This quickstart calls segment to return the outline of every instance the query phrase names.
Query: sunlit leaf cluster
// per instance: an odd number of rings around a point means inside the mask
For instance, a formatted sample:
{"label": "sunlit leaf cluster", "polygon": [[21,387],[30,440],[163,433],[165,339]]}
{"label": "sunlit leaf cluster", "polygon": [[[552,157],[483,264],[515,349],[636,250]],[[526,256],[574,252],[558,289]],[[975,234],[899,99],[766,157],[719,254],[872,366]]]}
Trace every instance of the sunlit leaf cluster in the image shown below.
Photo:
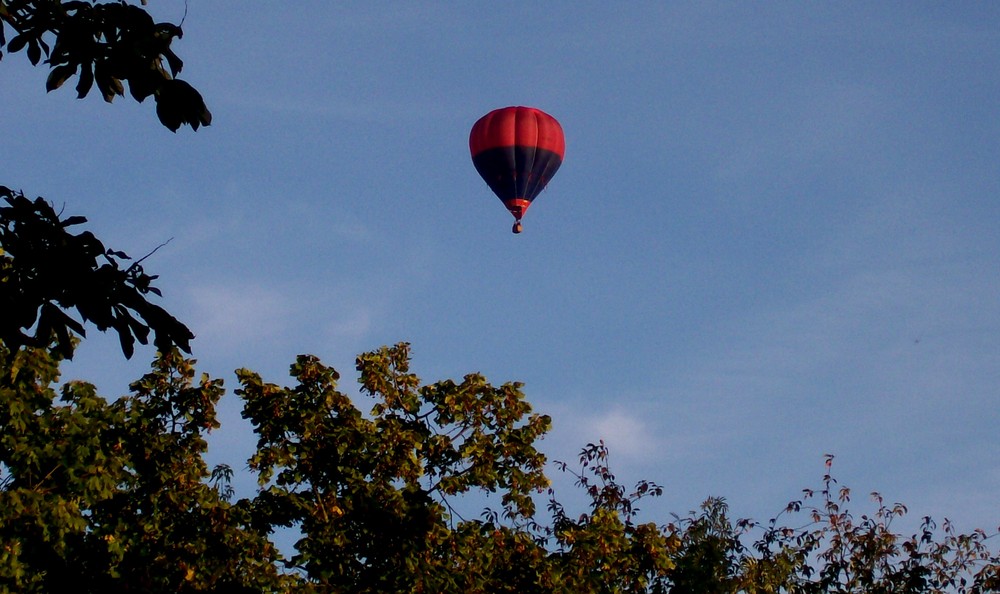
{"label": "sunlit leaf cluster", "polygon": [[[124,397],[104,399],[83,381],[58,385],[59,354],[55,349],[1,347],[7,365],[0,369],[0,590],[26,592],[79,591],[205,592],[672,593],[725,592],[853,593],[994,592],[1000,585],[1000,559],[993,532],[958,533],[945,521],[941,530],[927,517],[916,535],[894,533],[891,522],[907,512],[875,495],[875,510],[857,516],[847,509],[851,494],[828,473],[820,490],[808,490],[769,523],[730,519],[724,499],[708,498],[700,510],[657,520],[639,507],[664,489],[644,480],[629,489],[616,479],[605,444],[586,445],[575,463],[555,463],[555,469],[574,478],[589,503],[576,511],[563,504],[545,474],[546,460],[536,446],[551,421],[531,411],[516,383],[493,386],[478,374],[426,384],[410,371],[410,346],[400,344],[360,355],[357,361],[359,387],[371,407],[366,412],[338,388],[339,374],[312,356],[300,356],[290,369],[291,386],[269,383],[250,370],[239,370],[239,396],[259,442],[247,466],[258,478],[258,490],[237,497],[229,483],[232,467],[206,465],[207,433],[219,427],[215,408],[224,391],[221,381],[195,373],[194,363],[175,350],[160,355]],[[486,505],[480,517],[466,519],[455,509],[486,492],[498,495],[498,507]],[[292,529],[298,541],[279,550],[276,538]]]}

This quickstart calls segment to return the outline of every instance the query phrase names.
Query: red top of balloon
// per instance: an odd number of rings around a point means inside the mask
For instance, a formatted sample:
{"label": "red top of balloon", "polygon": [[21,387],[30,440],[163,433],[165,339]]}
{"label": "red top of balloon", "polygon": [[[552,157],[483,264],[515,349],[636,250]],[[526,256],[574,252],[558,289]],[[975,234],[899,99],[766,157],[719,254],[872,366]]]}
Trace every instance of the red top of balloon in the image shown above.
{"label": "red top of balloon", "polygon": [[564,157],[565,143],[562,127],[554,117],[536,108],[521,106],[511,106],[494,110],[483,116],[474,124],[470,137],[470,151],[474,155],[490,148],[523,145],[551,151],[559,156],[560,160]]}

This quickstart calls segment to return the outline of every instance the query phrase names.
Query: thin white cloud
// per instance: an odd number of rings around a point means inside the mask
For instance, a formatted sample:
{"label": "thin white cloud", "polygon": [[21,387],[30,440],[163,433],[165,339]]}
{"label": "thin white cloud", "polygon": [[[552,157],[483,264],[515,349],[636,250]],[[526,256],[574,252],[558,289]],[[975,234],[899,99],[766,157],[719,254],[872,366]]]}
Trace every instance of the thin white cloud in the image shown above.
{"label": "thin white cloud", "polygon": [[199,342],[209,342],[215,347],[233,346],[250,341],[266,339],[280,332],[289,319],[293,305],[288,301],[287,296],[275,289],[252,284],[234,285],[215,284],[189,287],[189,294],[193,310],[189,326],[198,329]]}
{"label": "thin white cloud", "polygon": [[666,449],[667,444],[659,432],[647,422],[647,417],[641,413],[614,407],[597,410],[585,410],[555,405],[558,410],[550,411],[551,406],[543,405],[547,412],[553,415],[554,425],[552,432],[542,447],[552,458],[568,462],[574,461],[578,453],[588,444],[594,444],[603,441],[616,460],[626,464],[647,459]]}
{"label": "thin white cloud", "polygon": [[605,415],[590,420],[595,435],[599,436],[608,446],[614,448],[619,455],[630,457],[648,455],[656,450],[657,441],[640,418],[621,410],[611,410]]}
{"label": "thin white cloud", "polygon": [[358,339],[363,337],[372,329],[373,319],[376,315],[374,307],[359,305],[332,317],[326,324],[326,329],[330,339],[334,341],[339,341],[343,339]]}

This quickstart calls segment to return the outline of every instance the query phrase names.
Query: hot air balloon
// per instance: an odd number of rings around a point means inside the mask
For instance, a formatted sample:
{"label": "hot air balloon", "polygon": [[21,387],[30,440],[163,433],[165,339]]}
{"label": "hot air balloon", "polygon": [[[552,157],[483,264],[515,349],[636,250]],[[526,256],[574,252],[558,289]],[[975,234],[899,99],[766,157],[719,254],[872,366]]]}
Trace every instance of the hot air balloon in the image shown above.
{"label": "hot air balloon", "polygon": [[542,111],[531,107],[511,106],[492,111],[478,120],[471,130],[469,143],[473,162],[480,175],[516,219],[512,231],[519,234],[522,229],[521,220],[531,203],[545,187],[562,163],[565,147],[563,131],[556,119]]}

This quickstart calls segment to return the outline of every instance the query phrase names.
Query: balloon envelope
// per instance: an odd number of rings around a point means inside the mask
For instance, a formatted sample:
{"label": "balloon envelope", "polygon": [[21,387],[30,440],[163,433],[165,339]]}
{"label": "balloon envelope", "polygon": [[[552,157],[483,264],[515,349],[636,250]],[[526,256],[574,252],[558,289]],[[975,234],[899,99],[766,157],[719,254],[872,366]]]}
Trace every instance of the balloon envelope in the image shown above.
{"label": "balloon envelope", "polygon": [[492,111],[481,118],[475,123],[470,134],[470,149],[474,165],[481,176],[518,222],[532,202],[543,189],[561,165],[565,150],[565,143],[562,128],[556,119],[542,111],[531,107],[511,106]]}

